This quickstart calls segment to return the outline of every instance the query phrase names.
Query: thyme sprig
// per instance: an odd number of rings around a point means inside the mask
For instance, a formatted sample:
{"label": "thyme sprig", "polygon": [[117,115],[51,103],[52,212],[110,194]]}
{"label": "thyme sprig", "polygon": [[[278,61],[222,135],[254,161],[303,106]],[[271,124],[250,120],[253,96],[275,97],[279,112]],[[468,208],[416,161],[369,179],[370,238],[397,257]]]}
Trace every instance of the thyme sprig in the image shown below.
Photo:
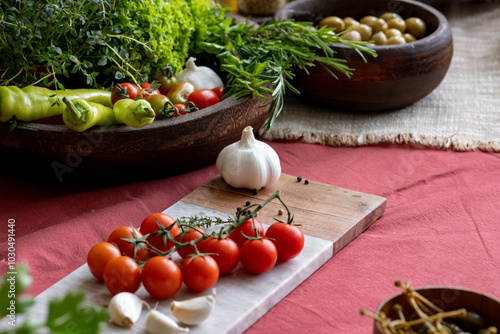
{"label": "thyme sprig", "polygon": [[270,117],[265,126],[268,131],[284,107],[284,98],[287,88],[294,93],[299,94],[290,82],[294,77],[294,71],[298,69],[307,71],[307,67],[322,66],[334,77],[339,73],[350,77],[354,70],[347,65],[345,59],[335,57],[336,52],[329,46],[333,43],[341,43],[350,47],[366,61],[365,53],[375,57],[375,51],[366,46],[366,42],[345,41],[340,38],[340,34],[334,34],[330,28],[324,27],[317,29],[309,22],[296,22],[292,20],[274,21],[264,23],[259,26],[247,22],[237,23],[232,18],[226,18],[221,24],[210,26],[207,40],[198,44],[204,51],[217,57],[220,63],[221,70],[227,74],[228,80],[225,97],[234,95],[236,99],[248,96],[266,98],[271,97],[270,101],[263,106],[269,105]]}
{"label": "thyme sprig", "polygon": [[[255,218],[258,212],[270,202],[276,199],[285,207],[288,216],[286,221],[290,223],[294,220],[287,206],[281,198],[281,191],[278,190],[263,202],[259,204],[252,204],[247,206],[242,210],[238,210],[234,218],[230,217],[226,220],[219,218],[212,218],[201,216],[196,216],[188,218],[184,217],[175,221],[181,230],[181,233],[189,228],[197,230],[202,235],[200,238],[186,242],[181,242],[175,239],[170,231],[173,225],[166,229],[157,219],[160,230],[151,234],[147,234],[140,238],[136,235],[132,238],[123,240],[131,242],[134,246],[134,255],[139,248],[146,248],[159,255],[171,257],[175,252],[182,248],[190,246],[194,246],[200,242],[210,237],[217,238],[226,238],[233,231],[250,219],[255,223]],[[171,250],[163,251],[159,250],[146,240],[149,235],[162,235],[165,246],[168,239],[174,246]],[[212,225],[221,226],[220,229],[209,234],[199,228],[203,228],[212,227]]]}

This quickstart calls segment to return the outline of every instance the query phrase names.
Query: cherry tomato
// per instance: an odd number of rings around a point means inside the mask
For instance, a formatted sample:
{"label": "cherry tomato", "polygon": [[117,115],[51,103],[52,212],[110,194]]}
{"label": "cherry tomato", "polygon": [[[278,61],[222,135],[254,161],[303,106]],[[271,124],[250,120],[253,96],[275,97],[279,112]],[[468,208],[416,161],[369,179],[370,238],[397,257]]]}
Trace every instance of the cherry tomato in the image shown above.
{"label": "cherry tomato", "polygon": [[[178,227],[174,219],[170,216],[164,213],[154,213],[149,215],[145,218],[141,224],[140,230],[144,234],[151,234],[155,232],[160,230],[157,219],[163,227],[167,228],[171,226],[170,231],[171,235],[175,238],[178,233]],[[165,238],[161,235],[155,235],[153,236],[149,235],[146,240],[152,245],[156,248],[163,252],[170,249],[175,246],[171,241]]]}
{"label": "cherry tomato", "polygon": [[208,89],[198,89],[200,90],[196,90],[189,95],[188,100],[192,102],[200,109],[206,108],[219,102],[220,100],[216,92],[213,91]]}
{"label": "cherry tomato", "polygon": [[216,261],[210,255],[205,255],[203,256],[187,257],[181,262],[182,272],[182,277],[184,282],[188,288],[194,291],[201,292],[211,288],[217,281],[219,277],[219,269]]}
{"label": "cherry tomato", "polygon": [[167,299],[175,295],[180,289],[183,283],[181,270],[173,260],[159,256],[149,259],[144,265],[142,271],[142,281],[145,288],[151,296],[157,299]]}
{"label": "cherry tomato", "polygon": [[[179,242],[186,243],[200,238],[204,235],[198,231],[194,229],[189,229],[189,228],[184,232],[182,232],[178,234],[174,239]],[[195,253],[194,248],[193,246],[188,246],[180,249],[176,252],[184,259],[187,255]],[[202,231],[205,232],[203,229],[197,228],[197,229]]]}
{"label": "cherry tomato", "polygon": [[127,98],[135,100],[137,96],[141,97],[141,91],[139,87],[134,84],[130,83],[122,83],[115,85],[115,86],[111,95],[111,100],[112,104],[116,103],[118,100]]}
{"label": "cherry tomato", "polygon": [[[255,232],[253,226],[252,219],[249,219],[233,231],[228,237],[235,241],[239,248],[241,248],[242,244],[247,240],[244,235],[251,237],[256,237]],[[255,218],[255,225],[257,229],[260,236],[264,236],[264,228],[260,222]]]}
{"label": "cherry tomato", "polygon": [[[108,242],[116,245],[120,249],[121,253],[130,257],[134,259],[134,245],[130,242],[122,239],[130,239],[134,237],[134,230],[137,237],[142,237],[143,235],[140,231],[130,226],[123,226],[116,229],[112,232],[108,238]],[[141,261],[146,257],[147,251],[146,249],[140,248],[138,246],[137,251],[136,258]]]}
{"label": "cherry tomato", "polygon": [[203,253],[211,253],[211,257],[217,262],[219,269],[219,274],[224,275],[230,273],[235,269],[239,262],[239,248],[235,241],[229,238],[221,239],[210,237],[200,243],[198,249]]}
{"label": "cherry tomato", "polygon": [[275,245],[277,249],[278,253],[278,259],[284,261],[290,260],[300,254],[304,246],[304,235],[301,229],[294,225],[279,222],[273,224],[267,229],[266,233],[266,237],[271,239]]}
{"label": "cherry tomato", "polygon": [[278,256],[276,247],[271,240],[264,238],[262,239],[247,240],[240,248],[240,262],[245,269],[256,274],[261,274],[273,268],[277,261],[277,256]]}
{"label": "cherry tomato", "polygon": [[223,100],[222,99],[224,95],[224,87],[222,86],[218,86],[220,87],[216,87],[211,90],[214,91],[217,95],[219,98],[219,100]]}
{"label": "cherry tomato", "polygon": [[103,280],[103,274],[104,268],[109,261],[114,258],[121,256],[120,250],[114,245],[108,242],[100,242],[93,246],[90,250],[87,257],[87,263],[91,272],[93,276],[100,280]]}
{"label": "cherry tomato", "polygon": [[196,89],[195,87],[192,83],[184,81],[180,82],[171,89],[168,91],[167,96],[173,104],[185,104],[188,102],[188,98],[192,92],[193,93]]}
{"label": "cherry tomato", "polygon": [[144,83],[140,85],[141,89],[141,97],[142,99],[146,99],[149,95],[150,96],[161,94],[160,93],[158,89],[152,90],[151,88],[151,84],[149,83]]}
{"label": "cherry tomato", "polygon": [[152,108],[155,112],[156,114],[156,118],[160,118],[159,111],[161,110],[165,107],[165,103],[169,102],[170,100],[165,95],[159,94],[154,94],[156,95],[151,95],[146,97],[145,100],[149,102]]}
{"label": "cherry tomato", "polygon": [[173,88],[178,82],[175,76],[171,75],[170,77],[161,73],[157,73],[154,77],[154,81],[155,80],[160,83],[160,85],[159,90],[161,94],[166,95],[168,94],[169,90]]}
{"label": "cherry tomato", "polygon": [[127,292],[134,293],[139,289],[141,282],[141,273],[139,265],[131,258],[127,256],[120,256],[110,260],[105,267],[103,273],[103,279],[106,286],[113,295],[121,292]]}
{"label": "cherry tomato", "polygon": [[[181,109],[186,109],[186,105],[184,104],[174,104],[175,105],[173,106],[179,110],[179,114],[181,115],[185,115],[189,113],[188,111],[185,111]],[[173,117],[177,117],[177,115],[176,115]]]}

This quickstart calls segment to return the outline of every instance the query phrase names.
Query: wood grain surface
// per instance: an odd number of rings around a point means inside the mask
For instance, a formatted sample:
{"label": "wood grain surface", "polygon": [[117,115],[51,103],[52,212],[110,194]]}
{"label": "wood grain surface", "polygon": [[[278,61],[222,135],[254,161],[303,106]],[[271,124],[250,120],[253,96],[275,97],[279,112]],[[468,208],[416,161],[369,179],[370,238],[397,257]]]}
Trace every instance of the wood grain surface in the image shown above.
{"label": "wood grain surface", "polygon": [[[375,221],[384,214],[386,206],[386,199],[382,197],[371,195],[313,181],[306,184],[304,179],[299,183],[296,176],[282,174],[277,183],[272,186],[261,189],[257,194],[250,190],[230,187],[219,175],[185,197],[181,201],[201,206],[234,215],[238,207],[244,207],[246,202],[261,203],[278,190],[280,190],[282,199],[288,207],[294,217],[294,222],[301,225],[304,234],[329,240],[334,242],[334,255],[336,253],[361,233]],[[286,211],[276,198],[258,213],[258,220],[265,224],[272,224],[276,219],[286,220]],[[284,209],[285,215],[278,215],[278,209]]]}

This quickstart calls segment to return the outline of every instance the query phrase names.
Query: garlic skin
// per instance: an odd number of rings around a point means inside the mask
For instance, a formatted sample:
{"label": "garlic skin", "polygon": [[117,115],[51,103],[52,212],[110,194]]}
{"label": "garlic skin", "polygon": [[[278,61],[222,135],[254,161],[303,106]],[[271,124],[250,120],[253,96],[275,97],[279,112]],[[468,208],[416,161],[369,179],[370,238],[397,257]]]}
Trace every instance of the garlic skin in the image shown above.
{"label": "garlic skin", "polygon": [[224,86],[222,79],[218,75],[218,74],[210,68],[205,66],[195,66],[195,58],[191,57],[187,61],[185,67],[181,72],[176,75],[177,82],[187,81],[193,84],[197,90],[202,89],[212,89],[217,87]]}
{"label": "garlic skin", "polygon": [[178,320],[187,325],[198,325],[209,317],[213,309],[215,304],[216,295],[216,291],[214,288],[211,295],[202,296],[182,301],[172,301],[170,306],[172,313]]}
{"label": "garlic skin", "polygon": [[259,190],[263,187],[275,184],[281,175],[281,167],[279,157],[272,147],[263,142],[256,140],[253,133],[253,127],[247,126],[242,132],[241,140],[226,147],[219,153],[216,162],[216,168],[223,179],[230,185],[236,188],[246,188],[252,190]]}
{"label": "garlic skin", "polygon": [[149,311],[146,320],[146,329],[149,334],[170,334],[185,333],[189,332],[189,328],[185,328],[178,325],[173,319],[162,313],[153,309]]}
{"label": "garlic skin", "polygon": [[108,308],[109,313],[111,321],[115,324],[120,327],[129,328],[135,324],[139,318],[141,314],[144,302],[140,298],[134,294],[127,292],[122,292],[113,296],[110,301]]}

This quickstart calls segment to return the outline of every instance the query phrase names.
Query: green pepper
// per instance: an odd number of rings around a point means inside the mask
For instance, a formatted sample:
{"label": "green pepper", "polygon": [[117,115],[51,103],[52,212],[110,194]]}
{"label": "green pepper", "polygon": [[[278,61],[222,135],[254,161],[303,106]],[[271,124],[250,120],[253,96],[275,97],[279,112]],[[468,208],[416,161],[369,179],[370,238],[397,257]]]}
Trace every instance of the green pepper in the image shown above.
{"label": "green pepper", "polygon": [[79,98],[72,100],[64,96],[63,101],[67,107],[63,111],[62,117],[64,122],[69,128],[79,132],[81,132],[96,125],[111,125],[117,123],[113,109],[97,103],[88,102],[83,99]]}
{"label": "green pepper", "polygon": [[150,103],[142,99],[138,100],[126,99],[121,99],[116,102],[113,107],[115,117],[118,123],[125,124],[135,128],[139,128],[152,123],[154,120],[156,115],[154,111],[151,107]]}
{"label": "green pepper", "polygon": [[0,86],[0,122],[7,122],[15,116],[17,120],[28,122],[53,116],[62,114],[66,106],[57,100],[66,97],[72,100],[78,98],[91,102],[99,103],[112,108],[111,99],[111,92],[103,90],[93,89],[70,89],[54,91],[44,87],[31,86],[27,86],[21,89],[16,86]]}

